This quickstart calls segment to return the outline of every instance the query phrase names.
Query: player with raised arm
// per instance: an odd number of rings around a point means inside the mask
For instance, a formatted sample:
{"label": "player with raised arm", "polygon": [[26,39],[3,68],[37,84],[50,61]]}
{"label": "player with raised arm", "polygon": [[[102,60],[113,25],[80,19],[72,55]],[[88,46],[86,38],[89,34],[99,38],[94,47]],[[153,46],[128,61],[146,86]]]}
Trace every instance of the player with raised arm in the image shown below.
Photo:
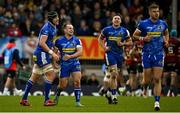
{"label": "player with raised arm", "polygon": [[168,47],[169,35],[168,27],[165,21],[159,19],[159,6],[156,4],[154,3],[149,6],[149,12],[150,18],[144,20],[139,23],[138,26],[133,35],[133,37],[135,40],[139,40],[144,41],[144,44],[142,50],[142,54],[143,72],[144,72],[143,79],[143,84],[145,88],[151,81],[153,78],[154,86],[154,97],[155,101],[154,106],[155,111],[159,111],[160,109],[160,103],[159,105],[161,90],[161,79],[163,70],[164,62],[164,56],[165,58],[164,51],[164,46],[167,47]]}
{"label": "player with raised arm", "polygon": [[38,45],[35,50],[33,55],[33,59],[35,63],[33,67],[31,76],[29,80],[28,80],[25,88],[25,92],[20,103],[21,105],[26,106],[30,106],[30,104],[27,99],[29,93],[34,83],[39,79],[41,75],[45,74],[45,87],[44,96],[45,94],[44,106],[51,106],[55,105],[54,101],[50,100],[49,98],[49,94],[52,84],[53,81],[55,77],[55,74],[52,63],[52,59],[56,61],[60,60],[59,59],[59,56],[55,53],[53,51],[53,46],[54,46],[53,42],[53,38],[56,34],[57,31],[55,26],[59,24],[59,18],[57,12],[53,11],[50,12],[48,12],[48,22],[45,23],[41,29],[39,35],[39,40]]}

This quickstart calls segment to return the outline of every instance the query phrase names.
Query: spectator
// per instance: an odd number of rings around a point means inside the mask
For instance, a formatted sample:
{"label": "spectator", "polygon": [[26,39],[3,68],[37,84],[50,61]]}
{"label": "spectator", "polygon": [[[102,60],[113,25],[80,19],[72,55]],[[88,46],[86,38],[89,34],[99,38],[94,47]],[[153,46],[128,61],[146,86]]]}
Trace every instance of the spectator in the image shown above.
{"label": "spectator", "polygon": [[99,85],[99,80],[97,79],[97,75],[94,73],[93,72],[90,76],[90,79],[88,79],[88,85],[92,85],[97,86]]}
{"label": "spectator", "polygon": [[82,68],[81,71],[82,76],[81,79],[81,85],[87,85],[88,77],[87,77],[85,68]]}
{"label": "spectator", "polygon": [[99,36],[99,35],[101,31],[101,22],[97,21],[95,21],[93,22],[93,26],[92,31],[93,29],[92,34],[94,36]]}
{"label": "spectator", "polygon": [[7,36],[14,37],[21,37],[22,36],[22,32],[21,31],[17,25],[16,23],[12,23],[12,24],[7,30]]}
{"label": "spectator", "polygon": [[81,20],[80,22],[80,26],[77,30],[77,35],[82,36],[90,35],[90,33],[91,33],[89,28],[86,23],[86,20]]}
{"label": "spectator", "polygon": [[2,17],[0,17],[0,30],[1,28],[0,33],[0,38],[7,36],[6,35],[6,29],[4,23],[4,18]]}
{"label": "spectator", "polygon": [[25,44],[24,45],[24,50],[26,54],[29,61],[28,63],[31,68],[32,68],[33,64],[33,53],[38,43],[38,38],[36,37],[34,32],[32,30],[30,37],[29,36]]}

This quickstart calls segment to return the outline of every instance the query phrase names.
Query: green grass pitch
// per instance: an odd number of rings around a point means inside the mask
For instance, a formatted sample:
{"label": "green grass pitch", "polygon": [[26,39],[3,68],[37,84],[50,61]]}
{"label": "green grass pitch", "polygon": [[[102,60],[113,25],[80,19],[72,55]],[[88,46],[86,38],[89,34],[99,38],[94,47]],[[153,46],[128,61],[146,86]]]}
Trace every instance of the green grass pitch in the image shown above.
{"label": "green grass pitch", "polygon": [[[22,106],[19,104],[21,97],[19,96],[0,96],[0,112],[152,112],[155,110],[153,109],[154,103],[154,98],[152,97],[145,98],[141,97],[127,97],[119,96],[118,99],[119,103],[116,105],[111,105],[107,104],[105,97],[85,96],[81,96],[81,103],[86,106],[82,107],[76,107],[74,97],[70,96],[64,96],[60,97],[58,106],[44,107],[43,104],[44,96],[31,96],[30,95],[29,100],[32,105],[33,106],[27,107],[29,106]],[[180,97],[161,97],[161,112],[180,112]]]}

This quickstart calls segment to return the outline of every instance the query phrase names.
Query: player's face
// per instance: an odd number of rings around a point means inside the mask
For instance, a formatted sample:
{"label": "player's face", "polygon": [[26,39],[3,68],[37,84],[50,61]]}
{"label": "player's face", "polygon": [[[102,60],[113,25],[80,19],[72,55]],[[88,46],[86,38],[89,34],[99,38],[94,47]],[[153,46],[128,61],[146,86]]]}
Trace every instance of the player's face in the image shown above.
{"label": "player's face", "polygon": [[67,25],[65,31],[66,34],[71,36],[74,35],[74,29],[73,25]]}
{"label": "player's face", "polygon": [[121,21],[121,17],[119,16],[114,16],[112,21],[113,25],[113,26],[117,27],[120,26]]}
{"label": "player's face", "polygon": [[150,17],[154,20],[155,20],[159,19],[159,8],[154,8],[149,11]]}
{"label": "player's face", "polygon": [[58,16],[53,19],[53,23],[54,25],[58,25],[59,23],[59,17]]}

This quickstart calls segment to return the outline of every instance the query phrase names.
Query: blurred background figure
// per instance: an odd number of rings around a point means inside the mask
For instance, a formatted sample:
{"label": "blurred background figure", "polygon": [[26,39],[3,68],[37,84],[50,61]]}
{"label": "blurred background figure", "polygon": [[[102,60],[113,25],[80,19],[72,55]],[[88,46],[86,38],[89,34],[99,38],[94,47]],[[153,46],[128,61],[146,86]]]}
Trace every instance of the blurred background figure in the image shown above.
{"label": "blurred background figure", "polygon": [[16,78],[17,64],[21,64],[19,65],[24,69],[25,69],[25,65],[22,62],[19,55],[19,51],[20,50],[16,49],[16,46],[15,39],[10,39],[9,43],[7,44],[6,48],[3,53],[4,61],[4,67],[6,71],[6,75],[4,76],[7,76],[6,82],[4,86],[3,95],[10,95],[10,93],[9,89],[12,88],[13,90],[13,95],[21,95],[22,91],[23,90],[18,90],[16,87],[15,81],[16,83]]}
{"label": "blurred background figure", "polygon": [[99,81],[96,74],[94,73],[93,72],[90,76],[90,78],[88,80],[88,85],[92,85],[97,86],[99,85]]}
{"label": "blurred background figure", "polygon": [[26,42],[24,44],[24,50],[26,53],[28,59],[28,63],[29,67],[32,67],[33,65],[33,53],[38,43],[38,40],[37,35],[36,37],[34,33],[32,30],[30,37],[28,37]]}
{"label": "blurred background figure", "polygon": [[180,73],[180,61],[179,63],[180,55],[179,57],[180,53],[180,42],[177,38],[177,31],[175,30],[171,30],[170,34],[169,47],[165,49],[166,52],[165,63],[163,77],[162,85],[164,86],[163,89],[163,94],[169,96],[177,96],[177,77]]}

